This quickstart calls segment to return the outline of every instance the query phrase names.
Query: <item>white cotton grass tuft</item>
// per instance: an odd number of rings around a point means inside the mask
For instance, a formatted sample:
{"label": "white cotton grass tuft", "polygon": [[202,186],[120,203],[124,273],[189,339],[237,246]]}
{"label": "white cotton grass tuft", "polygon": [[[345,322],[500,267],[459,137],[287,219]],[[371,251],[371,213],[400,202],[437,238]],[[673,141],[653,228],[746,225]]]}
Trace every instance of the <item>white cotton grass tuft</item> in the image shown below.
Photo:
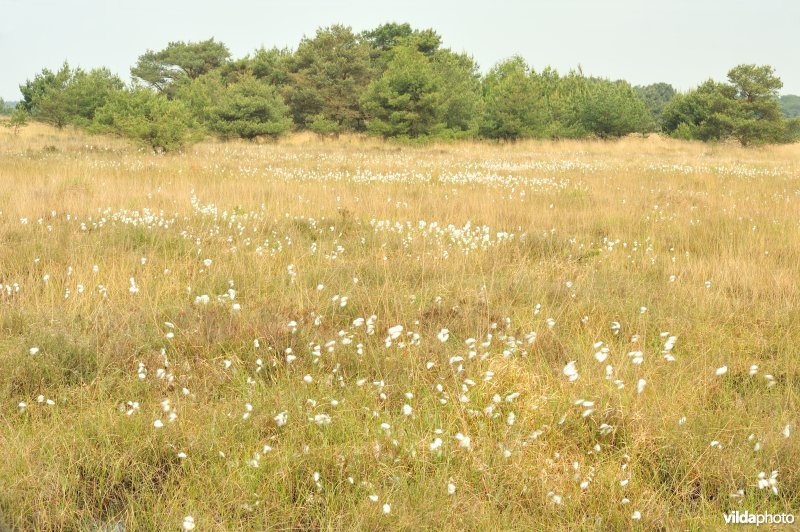
{"label": "white cotton grass tuft", "polygon": [[326,414],[317,414],[312,418],[313,422],[319,426],[323,427],[329,425],[332,420],[330,416]]}
{"label": "white cotton grass tuft", "polygon": [[608,357],[610,352],[609,348],[605,346],[603,342],[596,342],[593,347],[598,350],[594,353],[594,357],[597,361],[601,363],[605,361]]}
{"label": "white cotton grass tuft", "polygon": [[567,377],[570,382],[576,381],[579,377],[579,375],[576,366],[576,361],[573,360],[568,362],[564,367],[562,373]]}
{"label": "white cotton grass tuft", "polygon": [[390,339],[394,340],[398,338],[402,333],[404,329],[402,325],[395,325],[397,326],[390,327],[388,330],[388,334]]}
{"label": "white cotton grass tuft", "polygon": [[758,489],[769,489],[774,495],[778,495],[778,491],[777,482],[778,471],[773,470],[768,478],[765,472],[761,471],[758,475],[757,480],[757,485]]}

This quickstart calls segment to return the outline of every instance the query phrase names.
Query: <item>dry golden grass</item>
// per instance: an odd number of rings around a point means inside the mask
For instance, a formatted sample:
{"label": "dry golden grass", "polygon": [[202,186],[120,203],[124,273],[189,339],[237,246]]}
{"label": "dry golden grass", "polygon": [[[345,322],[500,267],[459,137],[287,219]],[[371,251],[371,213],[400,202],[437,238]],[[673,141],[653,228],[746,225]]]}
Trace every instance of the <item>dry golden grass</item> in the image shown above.
{"label": "dry golden grass", "polygon": [[[0,504],[0,529],[178,529],[189,515],[200,529],[537,529],[720,528],[728,510],[799,513],[800,499],[798,403],[800,355],[800,145],[755,149],[677,142],[655,136],[607,142],[459,143],[408,147],[354,136],[326,142],[299,135],[276,144],[203,143],[176,155],[154,156],[120,141],[33,125],[15,135],[0,129]],[[573,360],[579,376],[572,382],[562,370]],[[596,341],[608,348],[607,360],[596,360]],[[405,328],[392,339],[390,327]]]}

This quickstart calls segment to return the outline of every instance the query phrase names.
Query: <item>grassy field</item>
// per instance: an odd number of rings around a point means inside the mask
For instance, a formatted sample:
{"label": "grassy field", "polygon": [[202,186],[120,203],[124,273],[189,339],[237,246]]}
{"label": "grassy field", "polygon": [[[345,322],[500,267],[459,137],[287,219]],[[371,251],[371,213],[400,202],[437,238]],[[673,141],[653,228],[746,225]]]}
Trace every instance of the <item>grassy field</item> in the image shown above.
{"label": "grassy field", "polygon": [[606,142],[461,143],[414,147],[355,138],[324,142],[300,135],[277,144],[203,143],[177,155],[155,156],[119,141],[31,125],[16,135],[0,133],[0,529],[197,530],[276,529],[719,529],[728,510],[800,514],[800,145],[755,149],[676,142],[656,137]]}

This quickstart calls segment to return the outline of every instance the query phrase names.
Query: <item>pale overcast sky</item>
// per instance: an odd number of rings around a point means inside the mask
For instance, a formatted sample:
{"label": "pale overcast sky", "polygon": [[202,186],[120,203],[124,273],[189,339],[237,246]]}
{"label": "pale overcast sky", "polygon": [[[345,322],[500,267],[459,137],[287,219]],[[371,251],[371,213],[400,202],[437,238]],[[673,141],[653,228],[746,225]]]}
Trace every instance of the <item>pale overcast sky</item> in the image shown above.
{"label": "pale overcast sky", "polygon": [[563,72],[580,64],[586,73],[613,78],[624,78],[637,85],[666,80],[680,89],[687,89],[709,78],[724,79],[728,68],[740,63],[772,64],[784,82],[783,93],[800,93],[800,1],[796,0],[506,0],[483,1],[467,0],[339,1],[203,0],[0,0],[0,95],[7,100],[19,99],[18,85],[44,67],[56,68],[66,59],[74,66],[90,67],[107,66],[127,80],[130,66],[145,49],[159,49],[173,40],[198,40],[213,37],[226,43],[236,58],[262,45],[294,48],[304,34],[311,35],[317,27],[343,22],[358,31],[389,21],[408,22],[419,28],[433,27],[442,35],[446,46],[471,53],[484,70],[499,60],[518,53],[538,70],[549,64]]}

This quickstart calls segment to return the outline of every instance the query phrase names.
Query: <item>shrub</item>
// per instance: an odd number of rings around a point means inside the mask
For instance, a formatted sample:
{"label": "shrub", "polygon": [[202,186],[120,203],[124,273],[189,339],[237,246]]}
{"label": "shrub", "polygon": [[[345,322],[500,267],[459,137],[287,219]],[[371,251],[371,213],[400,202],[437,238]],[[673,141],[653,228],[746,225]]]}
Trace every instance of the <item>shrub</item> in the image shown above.
{"label": "shrub", "polygon": [[103,106],[111,95],[124,90],[124,84],[119,77],[113,74],[107,68],[102,68],[85,71],[79,68],[74,70],[66,62],[59,71],[55,72],[44,69],[31,80],[22,85],[20,89],[24,98],[20,105],[21,109],[28,113],[34,118],[60,128],[70,124],[80,127],[86,127],[91,124],[98,109]]}
{"label": "shrub", "polygon": [[372,133],[390,137],[421,137],[435,135],[444,128],[442,121],[445,111],[445,100],[442,88],[443,81],[437,74],[426,55],[411,46],[396,47],[393,56],[382,76],[370,84],[362,100],[362,105],[367,115],[367,130]]}
{"label": "shrub", "polygon": [[157,151],[171,151],[181,148],[190,140],[189,126],[191,122],[191,116],[185,105],[179,101],[172,101],[147,89],[137,88],[132,90],[115,93],[103,107],[99,109],[95,118],[94,130],[109,132],[130,138]]}
{"label": "shrub", "polygon": [[586,131],[601,138],[621,137],[631,133],[648,131],[650,124],[650,115],[643,101],[626,82],[614,82],[607,80],[595,79],[590,82],[587,97],[583,100],[581,119]]}
{"label": "shrub", "polygon": [[210,112],[210,129],[225,138],[236,137],[251,139],[261,136],[277,137],[290,129],[292,122],[288,115],[288,107],[283,101],[274,86],[259,81],[251,75],[245,75],[236,83],[227,87],[222,93],[217,103]]}

